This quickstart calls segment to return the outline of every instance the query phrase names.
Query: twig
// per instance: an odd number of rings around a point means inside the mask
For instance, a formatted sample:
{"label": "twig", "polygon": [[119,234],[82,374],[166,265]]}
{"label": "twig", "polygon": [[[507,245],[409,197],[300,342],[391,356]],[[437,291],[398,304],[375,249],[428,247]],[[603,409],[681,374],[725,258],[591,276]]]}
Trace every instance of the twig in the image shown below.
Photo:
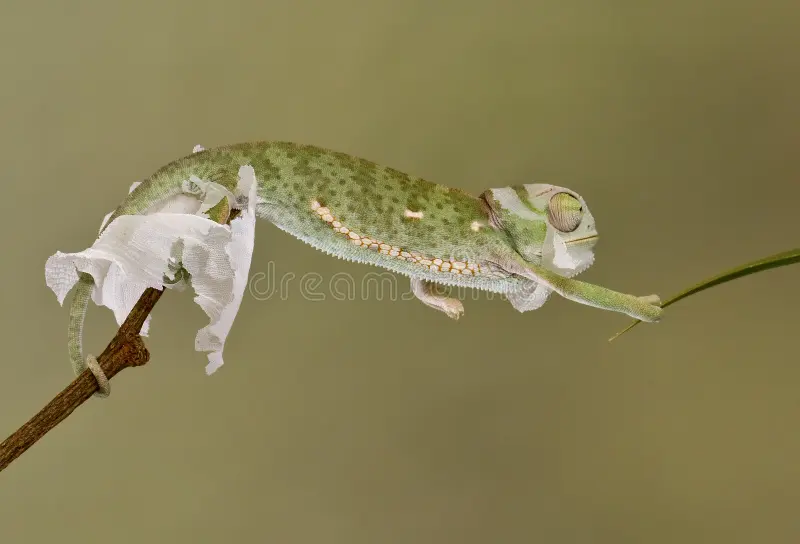
{"label": "twig", "polygon": [[[77,378],[31,419],[0,444],[0,472],[88,399],[99,389],[97,381],[90,369],[85,369]],[[162,295],[164,290],[148,288],[144,292],[119,329],[115,336],[97,360],[105,375],[109,380],[122,370],[128,367],[142,366],[148,362],[149,354],[139,334],[146,318]],[[241,213],[241,209],[233,209],[225,196],[216,206],[206,212],[210,219],[221,224],[228,224]]]}
{"label": "twig", "polygon": [[[0,444],[0,471],[4,470],[7,466],[74,411],[79,406],[91,397],[98,388],[97,382],[90,370],[86,369],[39,412],[15,432]],[[149,354],[139,334],[146,318],[162,295],[164,291],[148,288],[142,295],[112,340],[97,359],[106,376],[110,379],[122,370],[128,367],[142,366],[148,362]]]}
{"label": "twig", "polygon": [[[660,307],[665,308],[684,298],[720,284],[752,274],[777,267],[800,263],[800,247],[790,250],[775,254],[765,258],[750,262],[712,277],[692,286],[662,303]],[[630,325],[610,338],[609,343],[642,322],[640,320],[634,320]]]}

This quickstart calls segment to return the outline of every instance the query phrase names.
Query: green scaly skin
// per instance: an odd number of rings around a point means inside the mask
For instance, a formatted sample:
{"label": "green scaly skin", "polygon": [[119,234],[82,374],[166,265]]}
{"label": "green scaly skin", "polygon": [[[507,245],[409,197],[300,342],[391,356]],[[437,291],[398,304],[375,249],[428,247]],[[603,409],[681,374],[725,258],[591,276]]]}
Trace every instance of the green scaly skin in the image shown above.
{"label": "green scaly skin", "polygon": [[[346,260],[371,264],[410,277],[417,296],[424,302],[456,318],[463,312],[460,302],[429,293],[431,284],[469,287],[497,293],[513,294],[537,282],[569,299],[603,309],[624,313],[645,321],[658,321],[661,312],[656,297],[635,297],[567,278],[544,268],[535,251],[527,252],[527,242],[541,248],[545,228],[500,210],[490,198],[473,196],[457,189],[445,187],[351,155],[307,145],[284,142],[250,142],[199,151],[164,166],[129,193],[105,225],[122,215],[146,213],[152,206],[181,193],[183,182],[193,175],[235,189],[240,166],[252,165],[258,184],[257,218],[265,219],[321,251]],[[69,353],[76,373],[85,367],[81,344],[83,322],[93,283],[91,277],[83,273],[70,306]],[[480,273],[464,275],[432,268],[421,259],[464,262],[480,268]],[[350,232],[399,251],[419,253],[414,262],[393,254],[380,253],[380,246],[366,247],[355,245]],[[337,224],[349,229],[347,234],[333,230]],[[318,212],[323,207],[330,217]]]}

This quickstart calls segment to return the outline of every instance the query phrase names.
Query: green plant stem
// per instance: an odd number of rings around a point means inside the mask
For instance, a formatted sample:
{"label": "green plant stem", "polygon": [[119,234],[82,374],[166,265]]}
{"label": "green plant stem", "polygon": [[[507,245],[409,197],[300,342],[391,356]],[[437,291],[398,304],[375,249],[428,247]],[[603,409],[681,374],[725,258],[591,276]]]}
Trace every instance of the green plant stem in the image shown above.
{"label": "green plant stem", "polygon": [[[748,275],[767,270],[800,262],[800,248],[775,254],[771,256],[748,263],[705,280],[677,294],[661,304],[662,309],[682,299],[710,288]],[[641,322],[640,320],[635,320],[630,325],[609,339],[609,342],[614,340]]]}

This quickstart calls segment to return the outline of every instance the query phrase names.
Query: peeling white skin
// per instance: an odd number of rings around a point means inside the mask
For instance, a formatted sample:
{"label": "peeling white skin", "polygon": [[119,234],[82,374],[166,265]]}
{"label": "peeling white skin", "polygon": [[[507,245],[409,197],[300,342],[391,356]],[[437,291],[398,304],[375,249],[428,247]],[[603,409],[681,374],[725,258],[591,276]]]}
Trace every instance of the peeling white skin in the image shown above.
{"label": "peeling white skin", "polygon": [[535,221],[540,221],[545,218],[524,206],[516,192],[511,188],[507,187],[490,189],[492,196],[496,199],[500,206],[518,217]]}
{"label": "peeling white skin", "polygon": [[[225,341],[240,305],[246,287],[254,243],[256,195],[257,186],[253,169],[246,166],[241,168],[237,193],[242,197],[247,196],[247,208],[228,225],[221,225],[209,219],[203,212],[211,206],[195,197],[178,196],[146,215],[126,215],[118,217],[106,228],[91,247],[79,253],[57,253],[48,259],[45,272],[46,282],[56,295],[60,305],[79,278],[78,272],[86,272],[93,277],[95,284],[92,294],[92,301],[113,311],[117,324],[121,325],[146,288],[183,290],[188,284],[183,280],[174,284],[164,283],[164,277],[171,281],[175,276],[175,263],[180,262],[191,275],[191,285],[196,295],[194,300],[210,318],[210,324],[198,332],[194,349],[208,353],[207,373],[211,374],[223,364],[222,354]],[[203,182],[204,195],[216,203],[226,191],[219,191],[211,182]],[[150,315],[142,330],[142,335],[148,334]]]}
{"label": "peeling white skin", "polygon": [[[192,284],[197,294],[194,300],[206,313],[211,319],[211,323],[199,331],[196,338],[195,345],[197,351],[209,351],[206,373],[210,375],[224,364],[222,353],[226,339],[240,306],[247,284],[254,243],[256,217],[255,212],[257,183],[251,167],[247,177],[240,175],[240,190],[248,195],[248,208],[231,222],[224,243],[220,245],[228,259],[224,264],[230,266],[232,275],[230,291],[220,290],[218,270],[206,270],[205,265],[223,257],[222,253],[206,255],[207,245],[199,245],[183,250],[183,265],[192,276]],[[217,293],[223,296],[229,294],[231,298],[223,303],[222,296],[217,297]]]}

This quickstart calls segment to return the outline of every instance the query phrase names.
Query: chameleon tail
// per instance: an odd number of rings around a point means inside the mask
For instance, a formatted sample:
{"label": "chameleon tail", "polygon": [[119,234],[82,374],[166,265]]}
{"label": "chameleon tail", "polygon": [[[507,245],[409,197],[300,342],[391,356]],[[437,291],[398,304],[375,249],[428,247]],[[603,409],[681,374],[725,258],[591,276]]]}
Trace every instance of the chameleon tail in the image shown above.
{"label": "chameleon tail", "polygon": [[94,282],[90,274],[80,273],[79,280],[76,286],[70,307],[68,335],[68,348],[71,365],[76,376],[80,374],[87,368],[87,364],[83,354],[82,343],[83,326]]}
{"label": "chameleon tail", "polygon": [[[182,193],[183,183],[193,174],[205,179],[212,179],[232,192],[238,184],[238,170],[233,170],[225,160],[221,166],[208,159],[197,159],[197,152],[202,150],[195,147],[195,154],[172,162],[148,178],[131,186],[127,197],[105,220],[100,233],[119,216],[124,215],[142,214],[154,206]],[[85,317],[95,283],[91,275],[79,272],[79,279],[75,288],[70,308],[68,334],[68,349],[70,361],[75,375],[80,375],[88,366],[99,380],[105,379],[91,357],[88,362],[82,347],[82,337]],[[226,151],[222,149],[219,153],[225,156]],[[107,396],[101,392],[96,396]]]}

